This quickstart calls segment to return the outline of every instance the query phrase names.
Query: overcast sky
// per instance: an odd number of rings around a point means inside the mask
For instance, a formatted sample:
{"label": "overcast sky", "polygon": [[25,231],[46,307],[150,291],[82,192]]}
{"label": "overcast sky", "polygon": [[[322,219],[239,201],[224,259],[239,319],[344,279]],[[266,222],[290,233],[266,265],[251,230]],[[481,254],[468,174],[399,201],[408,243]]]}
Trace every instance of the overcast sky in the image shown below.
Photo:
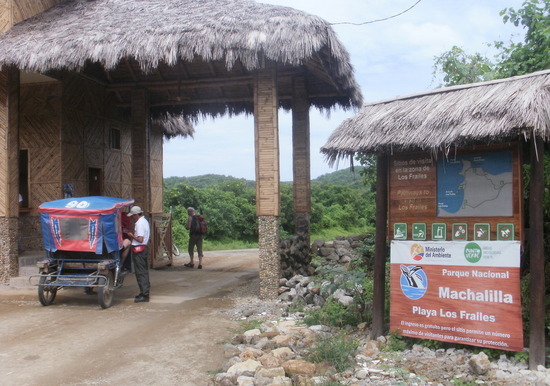
{"label": "overcast sky", "polygon": [[[357,81],[360,86],[366,103],[436,88],[440,82],[432,79],[434,57],[457,45],[469,53],[479,52],[492,58],[495,52],[486,44],[499,40],[507,42],[511,39],[517,40],[523,36],[523,30],[508,23],[504,24],[498,12],[507,7],[519,9],[524,0],[422,0],[415,7],[403,14],[389,20],[359,26],[339,24],[332,26],[350,54]],[[219,174],[255,180],[255,170],[253,117],[241,117],[202,120],[196,127],[194,138],[168,140],[164,144],[164,177],[177,176],[194,176],[206,174]],[[351,22],[358,23],[380,19],[400,13],[415,4],[418,0],[341,0],[337,2],[313,0],[273,0],[261,2],[292,7],[321,17],[331,23]],[[330,168],[319,151],[335,128],[346,118],[353,116],[356,112],[336,109],[329,116],[312,109],[310,115],[311,137],[311,179],[347,167],[347,163]],[[281,181],[292,181],[292,161],[291,116],[281,110],[279,114],[279,128]]]}

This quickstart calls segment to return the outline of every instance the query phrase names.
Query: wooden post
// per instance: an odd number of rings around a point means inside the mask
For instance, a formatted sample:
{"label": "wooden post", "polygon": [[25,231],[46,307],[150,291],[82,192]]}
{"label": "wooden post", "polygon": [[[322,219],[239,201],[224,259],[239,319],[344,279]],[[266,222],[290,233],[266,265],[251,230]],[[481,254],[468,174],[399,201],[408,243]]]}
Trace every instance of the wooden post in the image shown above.
{"label": "wooden post", "polygon": [[10,277],[18,275],[18,251],[17,244],[18,240],[19,192],[18,144],[19,134],[19,70],[12,68],[4,68],[0,73],[0,240],[2,240],[2,248],[0,248],[0,265],[2,269],[0,273],[0,283],[7,283]]}
{"label": "wooden post", "polygon": [[279,230],[280,196],[279,150],[278,127],[278,102],[276,82],[276,69],[270,66],[265,69],[259,70],[256,75],[254,91],[255,158],[256,162],[256,210],[259,221],[259,248],[260,270],[260,298],[277,298],[280,275]]}
{"label": "wooden post", "polygon": [[148,163],[149,157],[149,130],[150,126],[149,121],[149,113],[146,90],[140,89],[135,89],[132,94],[131,122],[132,132],[132,161],[131,168],[133,197],[136,205],[140,206],[145,213],[149,213],[151,209],[149,186],[149,167]]}
{"label": "wooden post", "polygon": [[292,110],[293,128],[293,172],[294,206],[295,230],[297,235],[302,236],[305,240],[308,246],[310,242],[310,223],[311,201],[310,152],[310,134],[309,111],[309,104],[307,98],[307,91],[304,76],[294,77],[293,92],[293,105]]}
{"label": "wooden post", "polygon": [[543,140],[533,135],[531,154],[531,164],[529,214],[530,272],[530,290],[531,294],[530,309],[529,357],[529,366],[532,370],[536,369],[538,365],[544,365],[545,361],[545,306],[544,301],[546,289],[545,285],[544,236],[543,222],[544,172],[544,151]]}
{"label": "wooden post", "polygon": [[387,234],[388,204],[388,159],[386,155],[378,155],[377,160],[376,201],[376,224],[375,247],[374,276],[373,301],[373,319],[371,337],[373,339],[384,334],[384,317],[385,309],[384,305],[385,297],[385,270],[387,251],[387,242],[386,238]]}

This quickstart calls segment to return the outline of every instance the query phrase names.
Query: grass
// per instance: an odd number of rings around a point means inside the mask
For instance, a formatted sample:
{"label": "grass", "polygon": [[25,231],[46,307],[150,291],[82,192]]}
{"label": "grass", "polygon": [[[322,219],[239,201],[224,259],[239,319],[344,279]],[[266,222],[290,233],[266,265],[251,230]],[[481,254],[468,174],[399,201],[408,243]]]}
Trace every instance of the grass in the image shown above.
{"label": "grass", "polygon": [[229,329],[229,331],[235,334],[242,334],[247,331],[257,328],[263,324],[264,323],[260,320],[248,319],[250,320],[239,321],[239,326],[233,329]]}
{"label": "grass", "polygon": [[358,227],[347,230],[340,228],[333,228],[320,231],[321,232],[312,233],[311,237],[310,237],[312,241],[318,239],[327,241],[336,239],[336,237],[340,236],[361,235],[359,234],[373,233],[374,229],[362,227]]}
{"label": "grass", "polygon": [[[203,246],[203,250],[206,251],[232,250],[241,249],[251,249],[258,248],[258,243],[255,241],[231,240],[209,240],[208,236],[204,239]],[[312,241],[317,239],[326,240],[333,240],[338,236],[345,236],[369,233],[374,231],[371,229],[366,229],[363,227],[358,227],[349,230],[345,230],[341,228],[334,228],[321,231],[322,232],[313,233],[310,238]],[[183,245],[178,245],[180,252],[185,253],[187,250],[187,244]]]}

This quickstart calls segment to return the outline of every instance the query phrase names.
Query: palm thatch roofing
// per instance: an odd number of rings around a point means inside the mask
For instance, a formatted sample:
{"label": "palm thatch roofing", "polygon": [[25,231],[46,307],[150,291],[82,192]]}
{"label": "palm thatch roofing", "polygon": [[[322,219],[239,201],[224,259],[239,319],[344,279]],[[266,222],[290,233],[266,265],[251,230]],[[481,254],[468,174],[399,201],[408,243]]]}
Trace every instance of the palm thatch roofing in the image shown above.
{"label": "palm thatch roofing", "polygon": [[330,164],[344,158],[351,158],[358,153],[370,154],[406,150],[447,150],[451,147],[472,144],[501,142],[517,138],[521,135],[526,137],[537,136],[547,142],[550,137],[550,69],[530,74],[492,81],[436,89],[428,92],[409,95],[364,105],[358,113],[338,126],[321,149]]}
{"label": "palm thatch roofing", "polygon": [[361,107],[362,99],[347,52],[328,23],[320,18],[291,8],[264,4],[249,0],[67,0],[16,25],[0,37],[0,66],[12,65],[21,70],[37,72],[60,79],[65,71],[77,71],[105,85],[118,99],[120,108],[129,108],[132,90],[138,87],[147,88],[153,115],[162,116],[166,113],[188,116],[253,113],[253,90],[254,72],[270,63],[276,65],[279,102],[282,107],[290,108],[294,75],[300,74],[305,77],[310,104],[320,109]]}

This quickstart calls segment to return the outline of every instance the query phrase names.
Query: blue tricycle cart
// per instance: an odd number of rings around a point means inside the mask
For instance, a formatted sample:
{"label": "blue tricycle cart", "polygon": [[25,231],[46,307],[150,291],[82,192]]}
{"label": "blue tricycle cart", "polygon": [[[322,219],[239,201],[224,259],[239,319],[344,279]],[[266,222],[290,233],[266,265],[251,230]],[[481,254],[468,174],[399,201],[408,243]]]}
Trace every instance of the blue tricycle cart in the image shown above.
{"label": "blue tricycle cart", "polygon": [[127,215],[122,210],[133,204],[134,200],[100,196],[92,196],[62,199],[44,203],[39,207],[44,245],[46,252],[45,258],[37,263],[39,274],[32,277],[38,279],[38,299],[44,307],[53,303],[59,289],[66,287],[83,287],[89,294],[96,288],[99,304],[103,309],[112,306],[114,290],[122,285],[124,275],[121,264],[121,250],[123,245],[121,217]]}

